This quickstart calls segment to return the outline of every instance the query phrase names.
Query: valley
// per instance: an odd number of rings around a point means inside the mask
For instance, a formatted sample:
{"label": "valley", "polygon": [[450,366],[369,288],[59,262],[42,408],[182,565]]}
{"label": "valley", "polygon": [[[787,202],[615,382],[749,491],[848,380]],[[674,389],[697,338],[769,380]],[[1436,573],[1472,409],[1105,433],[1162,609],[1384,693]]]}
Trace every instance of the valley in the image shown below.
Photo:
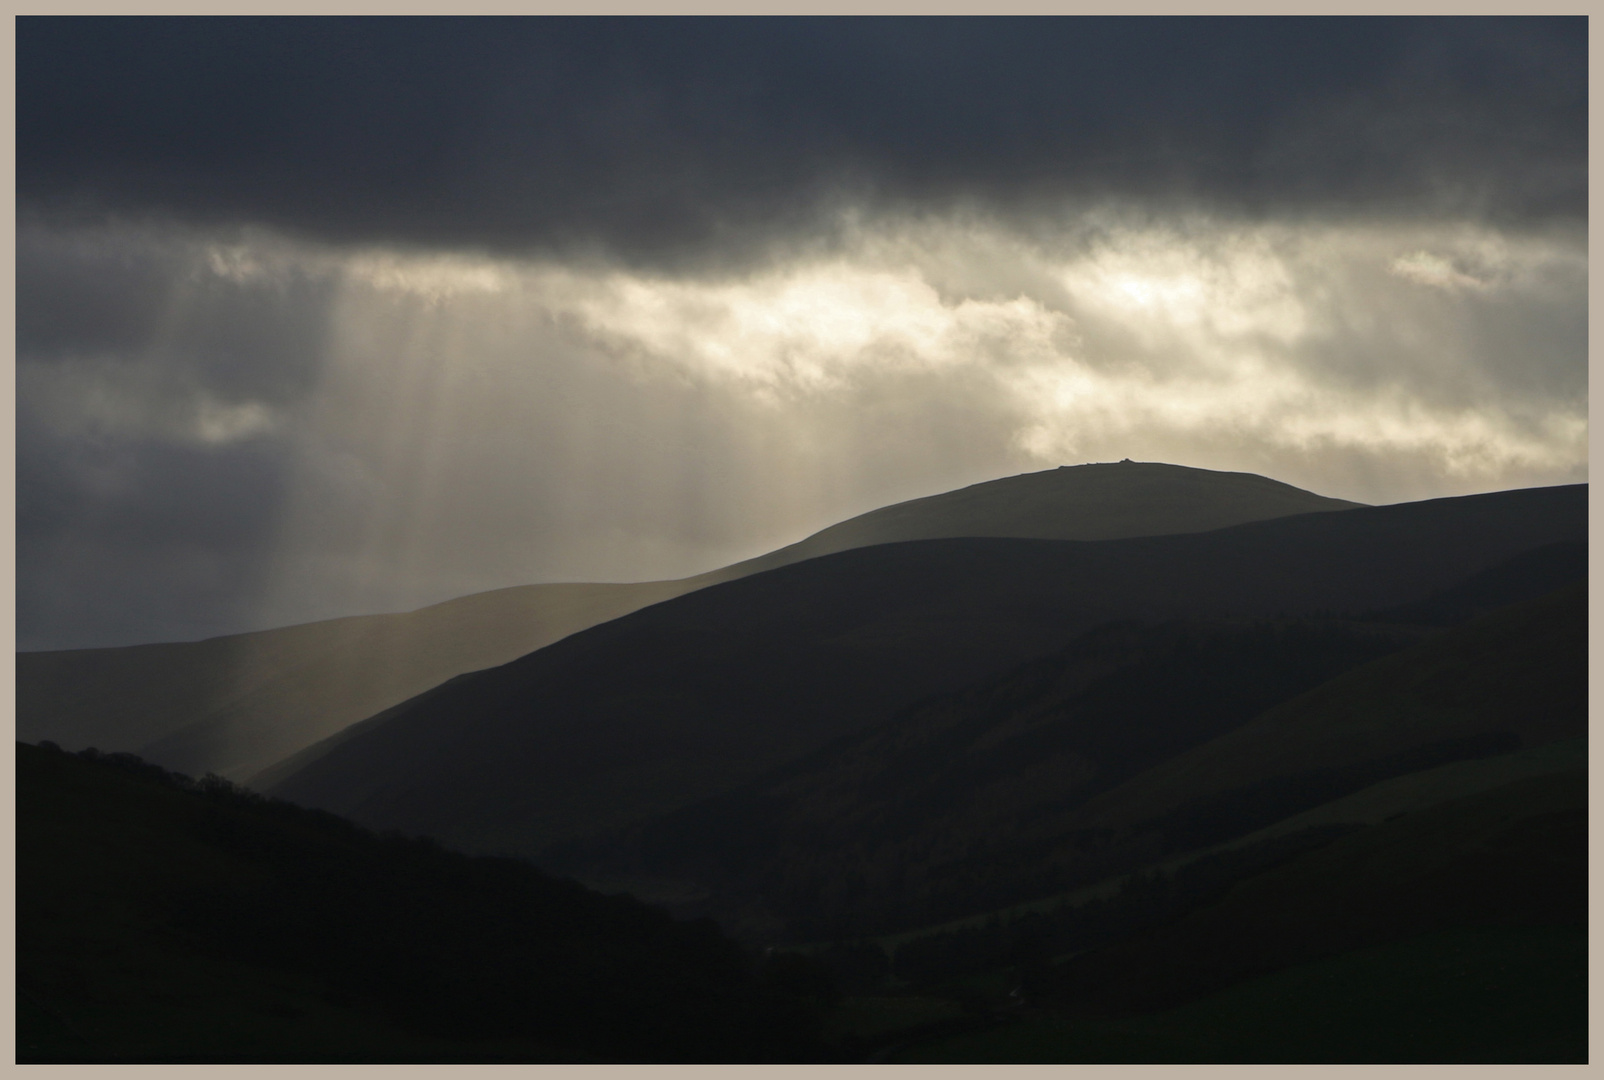
{"label": "valley", "polygon": [[[1015,477],[991,535],[975,525],[972,493],[943,510],[975,536],[919,537],[939,517],[913,503],[817,541],[829,551],[748,567],[570,632],[501,665],[461,672],[281,757],[240,786],[219,775],[192,782],[159,757],[184,741],[171,732],[129,751],[104,718],[95,750],[19,744],[25,1044],[36,1060],[162,1058],[205,1009],[257,1060],[367,1059],[370,1044],[453,1060],[1074,1060],[1370,1060],[1573,1060],[1586,1049],[1576,989],[1586,926],[1586,487],[1534,489],[1383,507],[1325,507],[1199,530],[1125,534],[1164,515],[1127,509],[1172,494],[1171,523],[1240,515],[1244,482],[1235,475],[1132,464],[1085,466],[1084,503],[1062,495],[1064,469],[1043,475],[1034,503]],[[226,661],[227,640],[38,659],[26,685],[36,731],[87,732],[75,718],[111,686],[190,687],[197,703],[233,662],[259,686],[299,686],[310,710],[329,685],[306,675],[306,647],[331,671],[360,655],[377,617],[267,632],[276,649]],[[1338,1039],[1332,1024],[1369,1022],[1342,1001],[1377,979],[1416,989],[1365,1042]],[[664,943],[645,997],[611,1000],[621,933]],[[454,601],[470,647],[522,648],[493,595]],[[567,898],[539,942],[490,914],[554,889]],[[682,978],[698,982],[702,1010],[654,1029],[641,1018]],[[350,922],[359,906],[411,959],[376,983],[377,949]],[[1054,497],[1086,539],[1024,536]],[[491,936],[448,946],[435,928],[455,910]],[[1541,1024],[1497,1021],[1501,999],[1547,1001]],[[142,992],[157,971],[166,985],[216,983],[205,1003],[186,991]],[[711,1033],[734,1023],[767,1033],[735,1045]],[[561,1019],[591,993],[594,1029]],[[121,851],[93,868],[72,852]],[[59,689],[71,670],[85,675],[76,697]],[[1273,1013],[1279,1042],[1252,1034]],[[357,860],[322,884],[330,860]],[[130,720],[129,746],[152,729]]]}

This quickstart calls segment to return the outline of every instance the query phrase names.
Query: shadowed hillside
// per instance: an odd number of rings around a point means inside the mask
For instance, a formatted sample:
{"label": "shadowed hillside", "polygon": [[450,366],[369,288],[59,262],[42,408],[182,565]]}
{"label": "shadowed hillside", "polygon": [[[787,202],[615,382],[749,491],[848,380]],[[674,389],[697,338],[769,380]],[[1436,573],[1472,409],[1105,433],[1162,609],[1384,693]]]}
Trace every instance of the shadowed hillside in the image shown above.
{"label": "shadowed hillside", "polygon": [[991,536],[1087,539],[1194,532],[1279,516],[1358,505],[1322,497],[1263,477],[1156,464],[1084,465],[1006,478],[873,511],[757,559],[682,580],[623,584],[535,585],[480,593],[404,614],[353,617],[195,642],[18,655],[18,737],[28,740],[50,739],[66,747],[132,751],[181,772],[213,772],[241,780],[325,737],[465,672],[498,666],[588,627],[695,589],[831,552],[878,543],[939,537]]}
{"label": "shadowed hillside", "polygon": [[1357,832],[1240,885],[1216,903],[1177,922],[1062,964],[1039,977],[1037,994],[1076,1003],[1080,1008],[1105,1014],[1170,1007],[1251,977],[1357,949],[1390,943],[1455,926],[1529,924],[1583,927],[1586,922],[1586,776],[1575,768],[1555,776],[1523,780],[1486,792],[1427,808]]}
{"label": "shadowed hillside", "polygon": [[[1582,1063],[1588,1060],[1587,785],[1585,766],[1512,782],[1304,845],[1306,849],[1212,883],[1206,875],[1142,875],[1108,903],[1086,905],[1077,922],[1115,928],[1102,941],[1085,939],[1064,957],[1076,921],[1067,913],[1016,919],[970,940],[973,971],[994,973],[1029,1006],[958,1035],[931,1034],[891,1060],[911,1062],[1436,1063]],[[925,995],[944,984],[923,982]]]}
{"label": "shadowed hillside", "polygon": [[748,945],[777,945],[760,963],[708,923],[676,922],[626,895],[611,900],[514,859],[455,854],[431,841],[378,837],[322,811],[276,802],[210,778],[197,784],[126,756],[84,758],[19,745],[19,1055],[25,1061],[1578,1061],[1586,1058],[1586,487],[1529,490],[1342,512],[1309,513],[1206,532],[1098,541],[922,539],[830,554],[697,590],[580,632],[500,667],[465,673],[298,753],[259,779],[302,803],[478,852],[524,852],[611,890],[709,916]]}
{"label": "shadowed hillside", "polygon": [[1317,805],[1365,776],[1426,747],[1441,747],[1442,753],[1507,750],[1582,736],[1587,732],[1587,609],[1585,581],[1539,598],[1502,609],[1405,651],[1345,674],[1219,738],[1168,761],[1088,805],[1085,812],[1110,826],[1170,832],[1176,843],[1210,841],[1236,818],[1275,820],[1291,804]]}
{"label": "shadowed hillside", "polygon": [[[967,894],[971,917],[867,940],[855,926],[819,920],[829,947],[805,947],[850,994],[832,1025],[865,1032],[896,1003],[927,1004],[883,1058],[901,1062],[1482,1062],[1581,1062],[1587,1059],[1587,632],[1585,580],[1514,603],[1350,670],[1065,812],[1020,769],[996,786],[1016,798],[1011,806],[978,776],[952,784],[1030,727],[1032,697],[1051,706],[1055,685],[1027,669],[910,712],[907,719],[825,752],[752,791],[716,831],[643,836],[642,847],[685,869],[705,869],[719,855],[754,895],[813,907],[834,899],[855,915],[876,906],[871,885],[900,882],[910,900]],[[1565,572],[1566,552],[1552,548],[1539,560],[1523,556],[1438,595],[1455,601],[1536,586]],[[1010,883],[1042,890],[1056,868],[1069,891],[986,910]],[[1083,746],[1096,710],[1058,721]],[[1147,691],[1132,684],[1116,700],[1135,705]],[[918,725],[945,711],[953,717],[921,734]],[[1141,733],[1163,741],[1167,725],[1147,723]],[[971,844],[942,845],[967,826]],[[729,841],[756,833],[761,840],[742,849]],[[965,728],[958,742],[928,737]],[[690,812],[660,824],[694,825]]]}
{"label": "shadowed hillside", "polygon": [[815,1009],[782,989],[711,924],[680,922],[625,897],[604,897],[511,860],[469,859],[424,841],[379,838],[339,819],[249,795],[214,779],[196,784],[126,756],[85,760],[52,749],[17,745],[18,1060],[25,1062],[133,1062],[766,1061],[806,1059],[814,1050]]}
{"label": "shadowed hillside", "polygon": [[[986,911],[1074,888],[1262,829],[1392,777],[1583,736],[1586,716],[1586,584],[1572,585],[1422,641],[1418,630],[1363,623],[1272,621],[1255,624],[1110,625],[1093,631],[1067,649],[956,693],[921,703],[887,723],[842,740],[739,790],[648,823],[606,843],[547,853],[553,863],[597,880],[673,883],[731,929],[807,941],[893,931]],[[1503,566],[1483,577],[1508,578]]]}
{"label": "shadowed hillside", "polygon": [[1054,891],[1052,868],[1040,849],[1065,843],[1038,825],[1157,764],[1250,720],[1266,708],[1399,646],[1373,628],[1280,622],[1111,624],[1095,629],[1063,650],[966,689],[917,704],[891,720],[836,742],[743,788],[645,824],[608,844],[547,852],[546,860],[586,879],[681,883],[681,892],[710,894],[704,909],[737,933],[808,941],[890,932],[987,910]]}
{"label": "shadowed hillside", "polygon": [[837,554],[711,587],[591,629],[501,668],[459,678],[292,758],[257,781],[283,798],[327,807],[373,825],[431,834],[471,849],[535,852],[552,843],[602,833],[735,787],[913,703],[1066,646],[1095,625],[1117,619],[1151,620],[1375,610],[1416,602],[1533,547],[1585,538],[1585,487],[1574,486],[1296,516],[1199,534],[1096,542],[967,539],[882,545]]}

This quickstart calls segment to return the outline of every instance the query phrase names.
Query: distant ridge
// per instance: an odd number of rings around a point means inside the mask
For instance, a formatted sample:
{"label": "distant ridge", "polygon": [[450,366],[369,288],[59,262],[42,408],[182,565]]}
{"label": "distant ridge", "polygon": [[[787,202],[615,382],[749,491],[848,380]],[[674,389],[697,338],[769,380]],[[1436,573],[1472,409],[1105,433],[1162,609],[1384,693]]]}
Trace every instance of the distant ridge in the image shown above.
{"label": "distant ridge", "polygon": [[466,672],[499,666],[589,627],[700,588],[823,555],[888,542],[970,536],[1090,540],[1197,532],[1296,514],[1355,507],[1360,504],[1320,496],[1264,477],[1163,464],[1126,462],[1065,467],[991,481],[871,511],[769,554],[686,579],[638,583],[530,585],[479,593],[407,613],[350,617],[196,642],[17,654],[17,737],[26,741],[50,739],[70,750],[132,751],[165,767],[197,776],[211,771],[240,781],[324,738]]}

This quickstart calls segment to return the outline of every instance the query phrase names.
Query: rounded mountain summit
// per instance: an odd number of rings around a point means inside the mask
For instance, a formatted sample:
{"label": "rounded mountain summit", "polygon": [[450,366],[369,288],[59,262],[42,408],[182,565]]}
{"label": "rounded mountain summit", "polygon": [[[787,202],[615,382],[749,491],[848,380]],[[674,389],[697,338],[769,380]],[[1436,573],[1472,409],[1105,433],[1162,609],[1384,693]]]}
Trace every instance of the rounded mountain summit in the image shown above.
{"label": "rounded mountain summit", "polygon": [[1365,504],[1321,496],[1260,475],[1207,470],[1163,463],[1140,463],[1127,460],[1116,463],[1092,463],[1012,476],[881,508],[829,527],[801,541],[755,559],[712,572],[720,580],[852,548],[900,541],[970,537],[1081,540],[1100,540],[1199,532],[1302,513],[1354,508]]}

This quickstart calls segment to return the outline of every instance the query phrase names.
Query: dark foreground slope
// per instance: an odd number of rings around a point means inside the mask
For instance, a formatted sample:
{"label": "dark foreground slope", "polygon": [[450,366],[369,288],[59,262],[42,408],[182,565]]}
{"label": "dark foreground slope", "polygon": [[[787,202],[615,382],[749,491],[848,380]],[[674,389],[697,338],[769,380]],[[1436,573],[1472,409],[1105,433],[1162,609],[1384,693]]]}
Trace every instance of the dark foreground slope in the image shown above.
{"label": "dark foreground slope", "polygon": [[1585,538],[1585,486],[1572,486],[1295,516],[1200,534],[1093,542],[968,539],[887,544],[836,554],[701,590],[586,631],[501,668],[464,676],[348,730],[262,776],[256,783],[289,800],[328,808],[373,825],[429,834],[470,849],[536,852],[550,844],[604,832],[732,788],[930,695],[950,691],[1068,644],[1095,625],[1113,621],[1375,610],[1411,603],[1533,547]]}
{"label": "dark foreground slope", "polygon": [[28,742],[48,738],[66,747],[135,752],[168,768],[199,775],[212,771],[239,781],[351,724],[422,693],[455,675],[501,665],[578,631],[696,589],[832,552],[873,544],[936,537],[981,536],[1088,539],[1194,532],[1280,516],[1355,507],[1262,477],[1160,464],[1084,465],[1011,477],[884,508],[836,525],[793,545],[743,563],[677,581],[533,585],[475,594],[403,614],[359,616],[194,642],[18,654],[18,736]]}
{"label": "dark foreground slope", "polygon": [[338,819],[250,796],[219,783],[195,785],[133,760],[82,760],[63,752],[17,744],[17,915],[18,1059],[23,1062],[791,1061],[810,1052],[813,1015],[805,1002],[781,992],[711,924],[678,922],[629,898],[606,898],[517,862],[456,856],[426,842],[379,838]]}

